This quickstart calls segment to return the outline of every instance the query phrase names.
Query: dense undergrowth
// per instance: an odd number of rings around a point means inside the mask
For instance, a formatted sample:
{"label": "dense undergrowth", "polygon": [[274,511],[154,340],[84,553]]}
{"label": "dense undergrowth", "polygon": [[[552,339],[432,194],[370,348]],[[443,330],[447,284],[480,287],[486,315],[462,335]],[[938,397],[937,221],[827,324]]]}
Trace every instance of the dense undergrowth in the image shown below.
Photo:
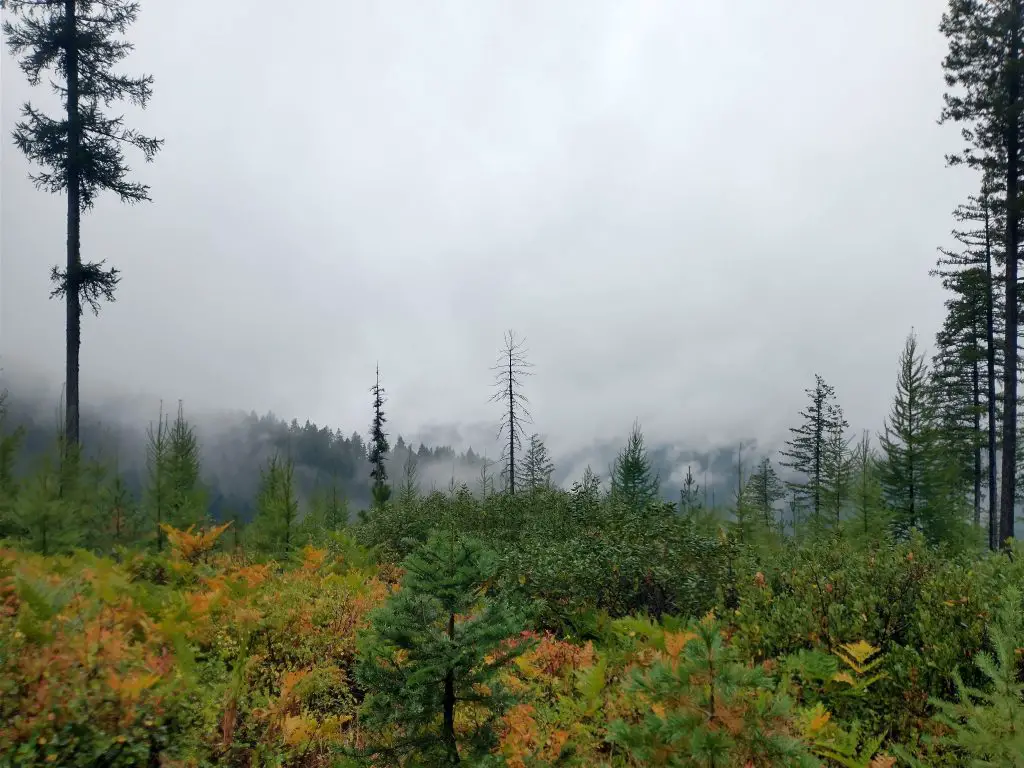
{"label": "dense undergrowth", "polygon": [[1021,696],[1023,566],[1015,549],[999,554],[950,553],[914,537],[901,543],[840,528],[794,539],[763,531],[739,541],[734,528],[682,516],[664,504],[631,509],[579,486],[572,492],[547,490],[481,501],[459,491],[386,505],[355,526],[312,535],[275,559],[236,547],[225,525],[202,534],[167,528],[165,551],[118,548],[103,556],[82,550],[45,556],[7,547],[0,556],[0,765],[304,766],[473,764],[523,766],[1024,765],[1024,701]]}

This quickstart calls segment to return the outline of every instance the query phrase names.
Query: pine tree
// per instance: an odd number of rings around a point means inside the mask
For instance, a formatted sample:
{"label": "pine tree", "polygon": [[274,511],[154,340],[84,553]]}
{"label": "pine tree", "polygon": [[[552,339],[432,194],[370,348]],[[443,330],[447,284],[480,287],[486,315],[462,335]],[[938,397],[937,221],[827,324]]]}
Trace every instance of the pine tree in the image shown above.
{"label": "pine tree", "polygon": [[476,730],[462,750],[466,757],[483,757],[494,744],[493,725],[511,702],[497,675],[525,646],[506,642],[524,626],[521,617],[509,607],[487,596],[485,586],[497,570],[493,553],[451,531],[433,535],[403,562],[405,573],[400,590],[372,615],[372,631],[361,640],[356,678],[367,694],[361,714],[362,724],[383,734],[379,742],[367,750],[395,765],[403,756],[412,755],[416,765],[453,765],[462,760],[455,732],[455,720],[459,703],[472,701],[486,708],[486,714],[474,717]]}
{"label": "pine tree", "polygon": [[92,207],[99,192],[106,190],[116,193],[122,202],[132,203],[149,200],[147,186],[127,180],[128,168],[121,148],[128,145],[140,151],[147,162],[153,159],[163,140],[146,137],[124,126],[123,117],[107,117],[101,109],[123,99],[144,108],[151,96],[152,76],[133,78],[118,74],[113,70],[135,47],[129,42],[118,39],[136,19],[140,3],[128,0],[7,0],[5,7],[9,15],[2,25],[8,46],[32,86],[40,84],[46,72],[55,92],[61,97],[64,115],[56,120],[26,103],[13,132],[15,144],[29,160],[45,169],[31,177],[38,187],[54,193],[67,193],[67,248],[65,269],[52,268],[53,295],[66,298],[66,421],[64,431],[68,448],[79,443],[79,364],[83,302],[98,314],[100,300],[112,301],[119,279],[118,270],[104,268],[104,261],[82,263],[80,248],[80,215]]}
{"label": "pine tree", "polygon": [[169,492],[167,522],[174,527],[183,530],[192,525],[199,525],[206,518],[206,494],[201,482],[201,469],[199,444],[194,429],[185,418],[182,404],[179,400],[176,418],[169,429],[166,461],[167,483]]}
{"label": "pine tree", "polygon": [[169,522],[173,501],[173,487],[170,470],[170,429],[168,421],[161,406],[156,424],[150,423],[147,432],[147,483],[145,491],[145,507],[156,535],[156,544],[158,552],[163,550],[165,534],[161,526]]}
{"label": "pine tree", "polygon": [[747,506],[752,512],[758,516],[767,530],[773,530],[777,528],[775,513],[776,506],[786,495],[785,487],[779,478],[769,458],[764,456],[759,464],[757,469],[747,481],[744,491],[744,499]]}
{"label": "pine tree", "polygon": [[503,407],[498,433],[499,440],[504,436],[502,457],[503,465],[502,476],[509,494],[515,494],[518,467],[517,453],[521,448],[522,440],[525,435],[525,424],[533,421],[527,407],[529,402],[522,390],[525,377],[531,374],[532,363],[527,361],[524,342],[516,339],[512,330],[506,333],[504,346],[493,369],[495,373],[495,392],[490,401],[502,403]]}
{"label": "pine tree", "polygon": [[1002,452],[999,539],[1003,544],[1014,535],[1016,489],[1019,286],[1021,158],[1022,118],[1024,114],[1024,11],[1023,0],[995,0],[986,3],[975,0],[951,0],[939,28],[950,44],[943,65],[948,90],[940,120],[961,123],[967,148],[948,158],[951,164],[965,164],[980,171],[992,184],[994,194],[1002,199],[992,201],[1003,212],[1005,228],[1002,243],[1004,250],[1004,322]]}
{"label": "pine tree", "polygon": [[809,509],[812,522],[819,528],[822,522],[822,512],[827,508],[829,495],[828,483],[829,439],[838,429],[847,427],[835,398],[834,388],[826,383],[820,375],[815,375],[816,383],[814,389],[806,389],[811,404],[800,415],[804,422],[798,427],[790,428],[792,436],[780,453],[784,458],[780,465],[792,469],[804,477],[799,480],[786,482],[798,507]]}
{"label": "pine tree", "polygon": [[537,433],[533,433],[530,437],[528,447],[522,459],[519,473],[522,483],[522,487],[531,491],[550,486],[554,466],[549,457],[546,446]]}
{"label": "pine tree", "polygon": [[384,390],[380,383],[379,365],[376,370],[376,382],[372,388],[374,417],[371,428],[369,459],[371,465],[372,495],[374,506],[380,508],[387,502],[391,494],[391,488],[387,481],[386,460],[388,452],[390,448],[384,428],[386,420],[383,410],[385,399]]}
{"label": "pine tree", "polygon": [[271,457],[266,466],[261,472],[261,481],[257,499],[257,511],[249,531],[255,545],[259,550],[277,557],[287,556],[298,543],[298,524],[299,509],[294,482],[294,463],[290,456],[283,459],[276,455]]}

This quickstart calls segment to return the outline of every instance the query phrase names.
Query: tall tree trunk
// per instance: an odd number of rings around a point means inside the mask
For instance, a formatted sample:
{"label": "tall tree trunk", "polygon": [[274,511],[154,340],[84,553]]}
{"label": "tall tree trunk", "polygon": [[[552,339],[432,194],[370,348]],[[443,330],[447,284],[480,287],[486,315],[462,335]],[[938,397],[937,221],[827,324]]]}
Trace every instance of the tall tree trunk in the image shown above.
{"label": "tall tree trunk", "polygon": [[79,159],[81,140],[81,126],[79,112],[79,89],[76,0],[65,0],[66,66],[68,136],[67,159],[67,227],[65,293],[66,310],[65,451],[74,451],[80,441],[79,380],[81,334],[80,255],[80,220],[81,216]]}
{"label": "tall tree trunk", "polygon": [[971,373],[972,377],[973,442],[973,490],[974,524],[976,528],[980,528],[981,520],[982,470],[982,446],[979,437],[981,433],[981,381],[980,360],[977,355],[978,343],[978,324],[976,314],[972,327],[972,342],[973,353]]}
{"label": "tall tree trunk", "polygon": [[986,309],[986,367],[988,436],[988,487],[989,547],[992,551],[998,548],[998,525],[999,515],[997,481],[997,430],[996,407],[996,349],[994,325],[994,299],[996,287],[993,276],[990,207],[989,197],[984,195],[985,215],[985,241],[987,286]]}
{"label": "tall tree trunk", "polygon": [[1018,318],[1019,312],[1018,289],[1019,205],[1020,117],[1017,113],[1021,95],[1021,75],[1019,70],[1021,55],[1021,0],[1014,0],[1012,7],[1013,18],[1006,67],[1008,107],[1006,118],[1006,230],[1005,321],[1002,462],[1002,481],[1000,504],[999,544],[1004,547],[1014,535],[1014,522],[1016,487],[1017,399],[1018,355]]}

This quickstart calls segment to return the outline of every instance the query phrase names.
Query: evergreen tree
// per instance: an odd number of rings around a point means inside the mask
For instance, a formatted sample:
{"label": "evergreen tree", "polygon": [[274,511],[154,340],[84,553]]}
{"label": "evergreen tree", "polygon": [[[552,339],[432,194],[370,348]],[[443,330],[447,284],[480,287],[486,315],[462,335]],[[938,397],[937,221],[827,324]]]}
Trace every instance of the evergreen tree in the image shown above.
{"label": "evergreen tree", "polygon": [[483,757],[494,745],[493,725],[511,702],[497,675],[524,647],[520,644],[505,643],[523,627],[522,619],[509,607],[486,596],[485,586],[497,570],[495,557],[476,543],[451,532],[433,535],[403,562],[405,573],[400,590],[372,615],[372,631],[362,639],[355,678],[368,693],[362,709],[362,724],[381,732],[382,739],[368,750],[396,765],[403,756],[413,755],[417,765],[449,765],[459,763],[462,757],[456,738],[455,719],[460,702],[473,702],[486,707],[486,714],[473,718],[477,729],[463,749],[466,757]]}
{"label": "evergreen tree", "polygon": [[683,486],[680,493],[681,509],[681,514],[688,517],[695,511],[701,508],[701,487],[696,481],[691,469],[690,464],[687,467],[687,473],[683,480]]}
{"label": "evergreen tree", "polygon": [[167,434],[167,451],[166,462],[167,484],[169,492],[167,522],[175,528],[186,529],[190,526],[200,524],[206,516],[206,494],[201,482],[200,454],[198,441],[194,429],[185,418],[182,404],[179,400],[177,415]]}
{"label": "evergreen tree", "polygon": [[271,457],[261,475],[261,482],[257,500],[257,513],[249,529],[255,545],[259,550],[277,557],[287,556],[298,543],[298,522],[299,508],[294,485],[294,463],[290,456],[282,460],[278,455]]}
{"label": "evergreen tree", "polygon": [[884,505],[878,460],[871,449],[869,433],[865,430],[853,453],[852,462],[852,491],[854,511],[858,528],[865,536],[880,537],[885,521],[883,517]]}
{"label": "evergreen tree", "polygon": [[975,0],[951,0],[940,27],[950,46],[942,64],[948,89],[940,120],[961,123],[967,148],[947,159],[954,164],[965,164],[980,171],[991,182],[996,199],[992,202],[1002,210],[1005,226],[1002,242],[1004,249],[1004,321],[1002,451],[999,542],[1005,542],[1014,535],[1016,487],[1019,285],[1021,158],[1022,118],[1024,114],[1024,2],[1020,0],[995,0],[986,3]]}
{"label": "evergreen tree", "polygon": [[537,433],[533,433],[530,437],[528,447],[522,459],[519,475],[522,481],[522,486],[529,491],[549,487],[551,483],[551,476],[554,470],[554,466],[549,457],[546,446]]}
{"label": "evergreen tree", "polygon": [[773,530],[777,528],[775,517],[776,504],[785,498],[785,487],[779,478],[769,458],[764,456],[759,464],[757,469],[747,481],[744,492],[745,503],[750,510],[760,518],[766,529]]}
{"label": "evergreen tree", "polygon": [[928,380],[928,370],[923,357],[918,351],[916,337],[912,332],[907,339],[900,360],[896,395],[880,441],[884,457],[881,467],[881,481],[886,501],[894,515],[893,523],[896,534],[905,537],[913,530],[927,530],[934,521],[929,519],[939,513],[935,503],[941,491],[939,486],[942,466],[938,440],[937,415]]}
{"label": "evergreen tree", "polygon": [[26,480],[15,502],[14,509],[14,525],[18,536],[27,548],[44,555],[61,554],[80,544],[82,529],[75,517],[74,496],[62,488],[61,468],[62,458],[54,459],[49,455],[44,455],[39,461],[35,470]]}
{"label": "evergreen tree", "polygon": [[518,464],[517,455],[525,435],[525,424],[533,421],[527,407],[529,402],[522,390],[525,377],[531,374],[532,364],[527,361],[524,342],[516,339],[511,330],[506,333],[504,346],[495,365],[495,392],[490,401],[502,403],[503,408],[498,433],[499,440],[503,438],[503,467],[502,476],[509,494],[514,494],[516,490]]}
{"label": "evergreen tree", "polygon": [[109,512],[108,534],[113,546],[125,546],[133,543],[137,540],[140,533],[140,529],[137,504],[122,476],[115,470],[112,479],[104,488],[104,506]]}
{"label": "evergreen tree", "polygon": [[162,403],[156,424],[150,423],[147,432],[147,452],[146,456],[147,476],[147,483],[145,491],[145,506],[156,535],[157,550],[162,552],[165,536],[162,525],[169,523],[173,500],[173,486],[170,469],[170,428],[167,418],[163,412]]}
{"label": "evergreen tree", "polygon": [[834,388],[826,383],[820,375],[816,375],[815,388],[806,390],[811,403],[800,415],[804,422],[798,427],[790,428],[792,436],[781,453],[784,459],[780,464],[795,471],[804,477],[799,480],[787,482],[797,506],[808,510],[815,525],[820,526],[822,522],[822,512],[827,508],[829,495],[828,480],[829,458],[829,438],[839,429],[847,427],[835,398]]}
{"label": "evergreen tree", "polygon": [[406,509],[410,508],[416,501],[419,496],[418,469],[418,457],[410,450],[408,450],[403,466],[403,473],[402,482],[399,488],[399,504]]}
{"label": "evergreen tree", "polygon": [[116,73],[113,68],[135,48],[131,43],[117,38],[136,20],[140,3],[130,0],[7,0],[5,8],[9,15],[2,25],[8,46],[32,86],[39,85],[45,74],[62,101],[64,114],[57,120],[26,104],[13,133],[15,145],[32,161],[45,169],[31,177],[38,187],[54,193],[67,193],[67,247],[65,269],[52,268],[53,295],[66,298],[66,448],[79,443],[79,363],[83,301],[98,315],[100,300],[112,300],[119,280],[118,270],[104,268],[104,262],[81,262],[80,215],[92,207],[99,191],[111,190],[124,202],[133,203],[149,199],[147,186],[127,180],[128,171],[122,148],[128,146],[138,149],[148,163],[163,143],[124,126],[123,116],[109,117],[101,110],[115,101],[126,100],[145,108],[151,94],[152,76],[133,78]]}
{"label": "evergreen tree", "polygon": [[827,436],[824,470],[824,482],[827,489],[827,507],[833,516],[836,527],[840,525],[843,512],[850,498],[852,478],[852,457],[850,447],[851,438],[847,437],[845,431],[848,426],[840,406],[836,405],[834,411],[834,422]]}
{"label": "evergreen tree", "polygon": [[959,250],[941,249],[942,256],[932,274],[941,277],[943,286],[953,294],[946,302],[947,316],[936,338],[937,350],[933,362],[933,375],[936,385],[936,401],[945,448],[963,467],[973,495],[975,525],[981,525],[982,487],[987,482],[987,493],[990,548],[998,547],[997,420],[999,413],[997,386],[1001,365],[1000,317],[1004,310],[997,289],[994,264],[1002,255],[999,225],[992,201],[991,181],[985,180],[981,195],[972,198],[953,212],[959,227],[952,232],[959,245]]}
{"label": "evergreen tree", "polygon": [[0,538],[13,532],[14,506],[18,496],[19,483],[15,473],[16,460],[25,434],[23,427],[10,429],[8,423],[8,412],[6,404],[7,392],[0,389]]}
{"label": "evergreen tree", "polygon": [[375,507],[381,507],[389,500],[391,493],[391,488],[387,481],[386,460],[389,449],[387,436],[384,430],[386,419],[383,410],[385,399],[384,390],[380,383],[379,365],[376,370],[376,382],[372,388],[374,416],[371,428],[369,459],[371,465],[372,495],[373,502]]}
{"label": "evergreen tree", "polygon": [[329,488],[316,490],[312,496],[309,508],[301,523],[302,537],[317,544],[349,524],[349,509],[347,499],[341,494],[337,482],[333,482]]}
{"label": "evergreen tree", "polygon": [[634,422],[627,444],[619,453],[613,465],[611,473],[611,497],[634,511],[640,511],[658,498],[660,480],[653,468],[646,449],[642,432],[638,423]]}

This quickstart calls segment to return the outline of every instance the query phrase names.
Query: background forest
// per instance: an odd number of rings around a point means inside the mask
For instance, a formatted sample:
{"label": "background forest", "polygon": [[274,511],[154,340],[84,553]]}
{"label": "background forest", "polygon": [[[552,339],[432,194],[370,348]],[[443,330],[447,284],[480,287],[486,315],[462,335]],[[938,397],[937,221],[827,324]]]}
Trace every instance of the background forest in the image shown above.
{"label": "background forest", "polygon": [[603,766],[1024,766],[1024,568],[1015,534],[1024,452],[1018,439],[1019,281],[1024,83],[1024,2],[951,0],[940,24],[949,47],[942,69],[948,89],[940,119],[963,127],[961,151],[947,159],[976,173],[977,192],[951,213],[954,247],[942,249],[932,276],[946,290],[946,319],[929,348],[911,331],[893,367],[892,406],[877,432],[851,432],[839,392],[820,374],[807,383],[804,403],[778,452],[742,443],[698,456],[649,447],[638,422],[606,464],[571,476],[549,453],[530,412],[532,361],[524,341],[509,330],[492,366],[494,419],[501,452],[494,458],[392,439],[381,369],[367,396],[368,435],[252,414],[204,428],[178,402],[136,429],[102,421],[82,405],[79,386],[82,315],[113,299],[121,281],[117,267],[83,260],[81,220],[101,192],[129,203],[149,201],[149,188],[130,179],[126,150],[153,161],[163,146],[108,112],[116,101],[147,105],[155,79],[119,74],[140,5],[128,0],[6,0],[3,30],[6,44],[32,86],[51,76],[63,109],[54,117],[26,103],[13,142],[33,164],[38,188],[67,196],[67,263],[52,270],[53,294],[67,309],[65,396],[54,416],[17,387],[0,397],[0,765],[122,766],[599,765]]}

